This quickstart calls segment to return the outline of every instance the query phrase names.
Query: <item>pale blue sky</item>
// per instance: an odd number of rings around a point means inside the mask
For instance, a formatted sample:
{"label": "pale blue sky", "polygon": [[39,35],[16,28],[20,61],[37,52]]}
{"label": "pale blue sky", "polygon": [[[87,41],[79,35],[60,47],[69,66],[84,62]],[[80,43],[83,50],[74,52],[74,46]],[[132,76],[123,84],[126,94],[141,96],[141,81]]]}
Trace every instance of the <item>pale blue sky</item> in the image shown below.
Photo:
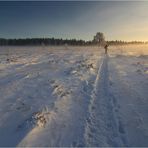
{"label": "pale blue sky", "polygon": [[91,40],[96,32],[103,32],[105,35],[107,40],[124,40],[128,41],[133,40],[141,40],[148,41],[148,2],[132,2],[124,1],[120,2],[118,1],[112,2],[102,1],[94,2],[88,1],[90,2],[66,2],[43,2],[0,2],[0,38],[15,38],[38,37],[45,37],[68,38],[74,38],[87,40]]}

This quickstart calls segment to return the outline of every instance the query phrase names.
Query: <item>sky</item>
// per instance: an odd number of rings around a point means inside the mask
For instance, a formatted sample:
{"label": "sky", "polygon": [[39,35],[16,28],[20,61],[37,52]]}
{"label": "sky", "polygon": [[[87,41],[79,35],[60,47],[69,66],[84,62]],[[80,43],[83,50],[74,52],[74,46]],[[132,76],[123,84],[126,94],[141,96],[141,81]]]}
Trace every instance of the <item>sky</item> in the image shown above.
{"label": "sky", "polygon": [[37,1],[12,1],[0,1],[0,38],[18,38],[47,37],[51,37],[60,38],[67,39],[65,38],[71,39],[73,38],[87,40],[92,40],[94,35],[98,32],[103,32],[107,40],[119,40],[130,41],[135,40],[144,41],[148,41],[148,1],[139,2],[129,1],[98,1],[94,2],[88,1],[58,1],[60,2],[52,1],[43,1],[45,2]]}

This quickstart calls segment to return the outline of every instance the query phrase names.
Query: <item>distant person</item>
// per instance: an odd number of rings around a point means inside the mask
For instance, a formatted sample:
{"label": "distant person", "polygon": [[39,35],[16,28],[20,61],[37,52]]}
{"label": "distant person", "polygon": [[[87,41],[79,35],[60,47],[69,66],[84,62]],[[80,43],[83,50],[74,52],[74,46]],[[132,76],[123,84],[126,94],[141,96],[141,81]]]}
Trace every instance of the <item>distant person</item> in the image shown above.
{"label": "distant person", "polygon": [[107,54],[108,48],[109,45],[107,43],[104,47],[105,51],[105,54]]}

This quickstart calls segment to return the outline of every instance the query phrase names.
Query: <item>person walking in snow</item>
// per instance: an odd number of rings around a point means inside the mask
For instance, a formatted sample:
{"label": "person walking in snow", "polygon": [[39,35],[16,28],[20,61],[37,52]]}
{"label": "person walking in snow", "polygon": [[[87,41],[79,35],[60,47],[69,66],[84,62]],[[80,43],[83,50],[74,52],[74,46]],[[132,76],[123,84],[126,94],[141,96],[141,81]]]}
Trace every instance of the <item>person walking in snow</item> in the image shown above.
{"label": "person walking in snow", "polygon": [[107,54],[108,48],[109,45],[107,43],[104,47],[105,51],[105,54]]}

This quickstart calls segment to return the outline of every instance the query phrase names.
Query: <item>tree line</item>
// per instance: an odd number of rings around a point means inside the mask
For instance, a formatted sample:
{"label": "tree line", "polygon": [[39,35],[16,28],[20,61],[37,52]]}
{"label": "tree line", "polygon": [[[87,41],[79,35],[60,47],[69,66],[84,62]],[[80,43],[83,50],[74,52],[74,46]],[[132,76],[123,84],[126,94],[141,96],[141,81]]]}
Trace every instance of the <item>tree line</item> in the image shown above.
{"label": "tree line", "polygon": [[85,45],[86,43],[86,42],[82,40],[70,39],[63,39],[47,38],[34,38],[18,39],[6,39],[0,38],[0,45],[66,45],[64,44],[73,45]]}
{"label": "tree line", "polygon": [[[88,41],[72,39],[64,39],[48,38],[34,38],[18,39],[6,39],[0,38],[0,46],[11,45],[15,45],[13,46],[20,45],[24,45],[22,46],[27,45],[25,46],[32,45],[45,45],[43,46],[52,45],[76,45],[80,46],[91,45],[97,45],[102,44],[93,39],[92,41]],[[115,41],[106,41],[107,44],[112,45],[118,45],[135,44],[141,44],[148,43],[148,42],[136,41],[128,42],[117,40]]]}

